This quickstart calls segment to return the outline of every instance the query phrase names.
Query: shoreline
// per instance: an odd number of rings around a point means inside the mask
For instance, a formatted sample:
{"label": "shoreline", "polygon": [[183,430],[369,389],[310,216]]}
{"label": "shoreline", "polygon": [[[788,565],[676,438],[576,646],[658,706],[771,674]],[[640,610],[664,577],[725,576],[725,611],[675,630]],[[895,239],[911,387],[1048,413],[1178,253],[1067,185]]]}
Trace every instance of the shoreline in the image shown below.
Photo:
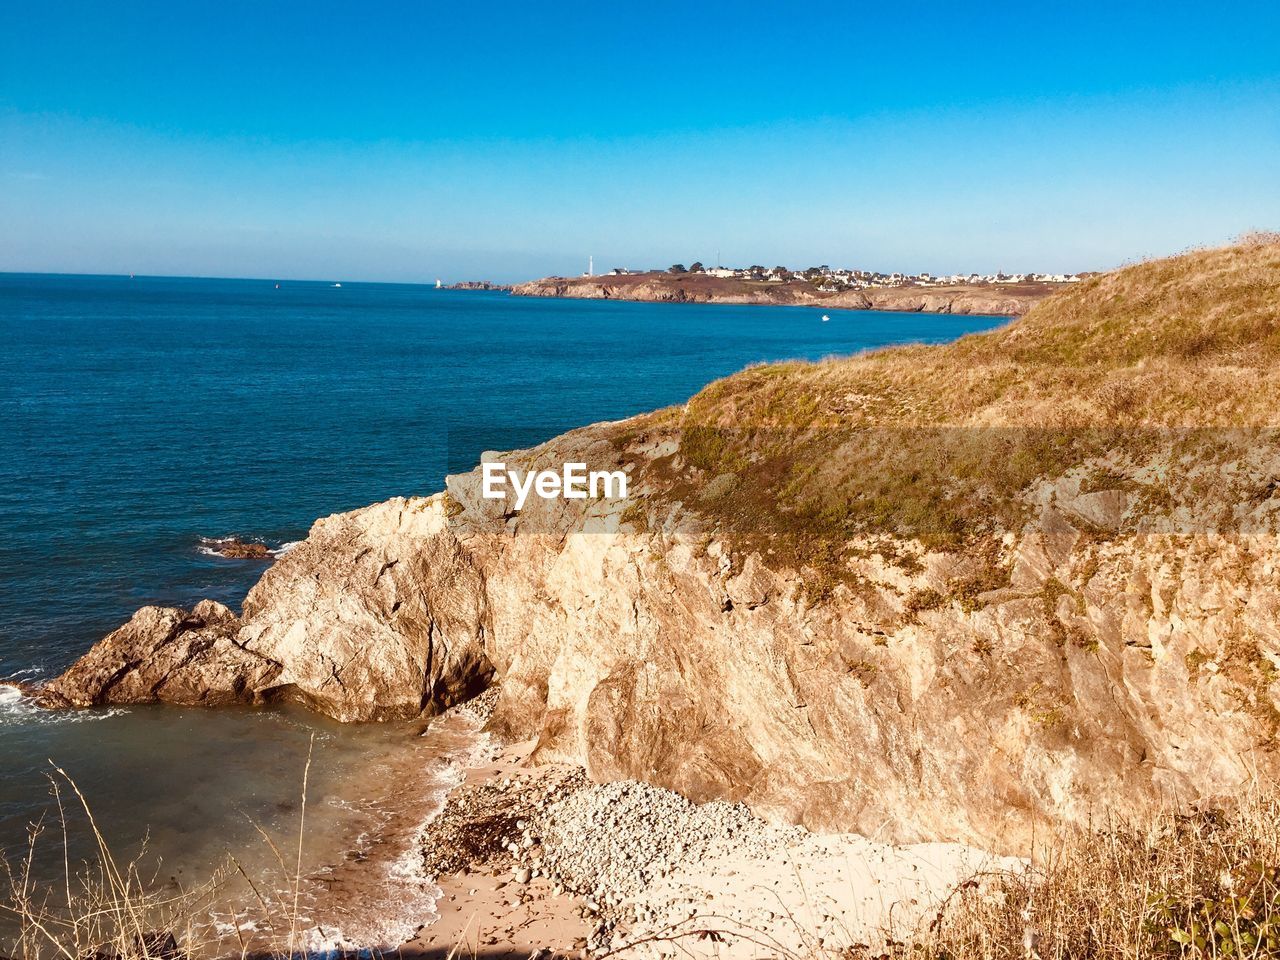
{"label": "shoreline", "polygon": [[308,953],[343,954],[371,950],[375,952],[409,937],[439,918],[444,891],[422,868],[420,852],[425,833],[446,807],[448,800],[474,769],[483,769],[498,749],[482,728],[496,699],[496,693],[460,705],[423,724],[412,740],[425,740],[421,750],[403,749],[391,768],[380,772],[379,802],[384,818],[371,832],[347,837],[344,845],[348,847],[342,860],[308,876],[311,891],[304,921],[324,916],[325,921],[306,926],[304,944]]}
{"label": "shoreline", "polygon": [[423,827],[412,856],[440,891],[434,916],[395,950],[406,958],[442,957],[453,951],[507,960],[525,960],[532,955],[656,957],[754,957],[763,946],[780,955],[795,955],[819,945],[828,950],[903,941],[931,919],[952,891],[982,873],[1023,870],[1026,861],[992,855],[962,844],[937,842],[896,846],[853,834],[818,834],[759,818],[742,805],[719,801],[698,805],[669,790],[633,781],[593,784],[579,766],[557,763],[533,765],[534,740],[493,746],[488,756],[468,766],[436,815]]}

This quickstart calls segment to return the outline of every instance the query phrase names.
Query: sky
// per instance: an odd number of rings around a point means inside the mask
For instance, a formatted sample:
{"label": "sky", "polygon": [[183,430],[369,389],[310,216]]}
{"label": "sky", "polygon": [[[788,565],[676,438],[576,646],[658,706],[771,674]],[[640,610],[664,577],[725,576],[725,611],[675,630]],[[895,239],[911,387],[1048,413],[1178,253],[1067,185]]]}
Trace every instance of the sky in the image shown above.
{"label": "sky", "polygon": [[1252,229],[1280,229],[1280,4],[1273,3],[806,3],[269,2],[0,0],[0,270],[390,281],[517,280],[596,269],[663,267],[675,262],[850,267],[943,273],[1093,270],[1224,241]]}

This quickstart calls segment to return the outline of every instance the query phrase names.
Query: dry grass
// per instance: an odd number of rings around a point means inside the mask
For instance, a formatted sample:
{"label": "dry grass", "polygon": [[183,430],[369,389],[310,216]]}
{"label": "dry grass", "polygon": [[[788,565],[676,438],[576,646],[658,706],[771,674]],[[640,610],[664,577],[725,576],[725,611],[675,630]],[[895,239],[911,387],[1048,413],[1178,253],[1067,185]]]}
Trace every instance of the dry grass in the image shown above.
{"label": "dry grass", "polygon": [[[304,954],[300,919],[307,792],[314,742],[313,736],[304,770],[296,853],[290,863],[267,831],[254,824],[280,869],[283,892],[277,879],[251,878],[234,856],[202,884],[173,892],[144,871],[145,848],[127,863],[120,862],[100,830],[89,804],[75,782],[59,767],[50,778],[59,814],[55,829],[47,831],[43,822],[31,825],[25,857],[18,863],[1,862],[0,869],[8,879],[8,891],[0,894],[0,913],[18,929],[12,944],[3,944],[11,960],[177,960],[192,957],[294,957]],[[237,878],[247,886],[255,914],[252,928],[236,924],[236,941],[229,944],[214,932],[213,911],[237,907],[244,899],[230,890]],[[78,814],[84,818],[95,845],[92,859],[74,865],[71,857],[69,817]],[[50,883],[37,868],[43,843],[60,844],[62,865],[60,882]],[[71,812],[64,804],[64,794],[76,798]]]}
{"label": "dry grass", "polygon": [[[1124,490],[1139,484],[1147,513],[1171,513],[1175,506],[1189,506],[1202,517],[1218,517],[1235,502],[1212,483],[1177,493],[1152,481],[1147,467],[1170,460],[1214,467],[1266,447],[1276,449],[1280,418],[1273,400],[1280,389],[1280,242],[1264,235],[1234,246],[1145,263],[1092,279],[1039,303],[1026,317],[1005,327],[942,346],[908,346],[816,363],[785,363],[751,368],[701,390],[673,424],[670,410],[653,418],[653,430],[677,430],[681,454],[652,471],[654,498],[682,501],[734,537],[739,548],[765,550],[799,567],[840,569],[850,540],[865,533],[917,540],[927,547],[956,550],[991,542],[1027,520],[1026,494],[1039,482],[1079,469]],[[722,476],[733,478],[733,497],[703,498],[700,491]]]}
{"label": "dry grass", "polygon": [[[81,791],[60,768],[51,779],[58,810],[57,832],[48,833],[42,823],[31,826],[25,856],[18,864],[2,864],[10,889],[0,899],[0,912],[15,922],[18,931],[12,946],[6,945],[14,960],[42,960],[58,957],[68,960],[171,960],[197,951],[202,938],[200,921],[212,905],[224,878],[219,874],[197,888],[164,894],[154,878],[142,874],[142,854],[127,863],[119,862],[102,834]],[[96,844],[95,859],[74,867],[69,852],[69,817],[77,812],[85,818]],[[60,884],[51,884],[38,878],[37,855],[42,843],[51,839],[61,846],[63,870]],[[74,809],[69,812],[63,800],[66,795],[74,797]]]}
{"label": "dry grass", "polygon": [[1280,794],[1271,788],[1248,794],[1234,809],[1182,816],[1169,815],[1150,825],[1119,824],[1100,831],[1082,831],[1056,842],[1042,854],[1041,862],[1023,876],[1003,875],[976,879],[956,892],[925,933],[914,941],[913,953],[940,960],[1024,960],[1030,956],[1044,960],[1164,960],[1168,958],[1280,958]]}

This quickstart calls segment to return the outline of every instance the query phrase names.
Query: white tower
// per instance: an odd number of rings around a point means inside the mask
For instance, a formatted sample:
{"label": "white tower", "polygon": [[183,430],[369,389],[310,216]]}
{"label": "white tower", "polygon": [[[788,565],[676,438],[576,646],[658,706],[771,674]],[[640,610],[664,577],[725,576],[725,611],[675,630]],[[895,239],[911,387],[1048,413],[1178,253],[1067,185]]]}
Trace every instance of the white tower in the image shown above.
{"label": "white tower", "polygon": [[587,276],[594,276],[593,255],[589,255],[589,264],[587,274]]}

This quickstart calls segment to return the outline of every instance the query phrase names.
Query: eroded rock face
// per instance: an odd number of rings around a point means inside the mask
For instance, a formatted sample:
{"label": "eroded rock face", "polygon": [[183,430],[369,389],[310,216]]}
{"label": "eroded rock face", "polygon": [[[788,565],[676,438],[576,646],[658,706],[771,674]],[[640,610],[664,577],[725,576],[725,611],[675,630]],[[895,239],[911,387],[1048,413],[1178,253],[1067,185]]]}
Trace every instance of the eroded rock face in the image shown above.
{"label": "eroded rock face", "polygon": [[[242,623],[214,604],[185,613],[145,608],[49,688],[72,703],[293,698],[346,721],[435,713],[501,677],[503,693],[491,723],[505,733],[538,738],[537,757],[583,762],[594,779],[636,778],[700,799],[742,800],[778,819],[894,840],[955,839],[1006,851],[1024,851],[1034,830],[1229,793],[1252,778],[1280,776],[1280,542],[1275,535],[1100,537],[1124,507],[1122,491],[1084,493],[1069,481],[1041,491],[1038,516],[1005,541],[1000,588],[956,595],[950,586],[974,573],[974,557],[932,552],[905,568],[867,546],[849,580],[821,600],[811,599],[802,573],[772,568],[760,555],[737,556],[695,515],[670,502],[532,500],[519,515],[478,497],[479,472],[451,478],[447,495],[389,502],[316,522],[309,539],[268,570],[246,600]],[[598,426],[507,459],[617,466],[616,430]],[[643,471],[643,453],[628,462]]]}
{"label": "eroded rock face", "polygon": [[129,622],[102,640],[64,674],[39,689],[38,694],[48,705],[94,706],[112,704],[164,703],[210,706],[256,701],[271,684],[281,668],[278,663],[243,648],[235,640],[241,621],[224,605],[205,599],[192,610],[148,606],[137,611]]}
{"label": "eroded rock face", "polygon": [[615,532],[554,535],[556,504],[523,511],[524,534],[477,537],[468,542],[486,576],[491,657],[504,685],[495,721],[513,734],[538,737],[540,758],[583,761],[594,779],[637,778],[701,799],[746,800],[754,809],[818,829],[854,831],[900,841],[952,838],[1006,851],[1025,850],[1034,830],[1057,823],[1086,823],[1108,811],[1128,816],[1231,792],[1258,776],[1280,776],[1280,542],[1275,535],[1099,537],[1106,499],[1066,482],[1044,492],[1041,513],[1007,545],[1001,588],[950,597],[951,585],[978,572],[974,557],[928,553],[917,570],[902,569],[868,548],[852,582],[821,602],[808,601],[801,575],[769,569],[758,555],[733,558],[711,532],[663,525],[663,516],[613,527]]}
{"label": "eroded rock face", "polygon": [[305,542],[288,553],[267,572],[246,598],[239,640],[248,649],[282,664],[273,695],[288,696],[343,721],[403,719],[440,710],[482,691],[493,673],[485,654],[486,618],[483,578],[449,526],[442,498],[392,501],[317,521]]}

